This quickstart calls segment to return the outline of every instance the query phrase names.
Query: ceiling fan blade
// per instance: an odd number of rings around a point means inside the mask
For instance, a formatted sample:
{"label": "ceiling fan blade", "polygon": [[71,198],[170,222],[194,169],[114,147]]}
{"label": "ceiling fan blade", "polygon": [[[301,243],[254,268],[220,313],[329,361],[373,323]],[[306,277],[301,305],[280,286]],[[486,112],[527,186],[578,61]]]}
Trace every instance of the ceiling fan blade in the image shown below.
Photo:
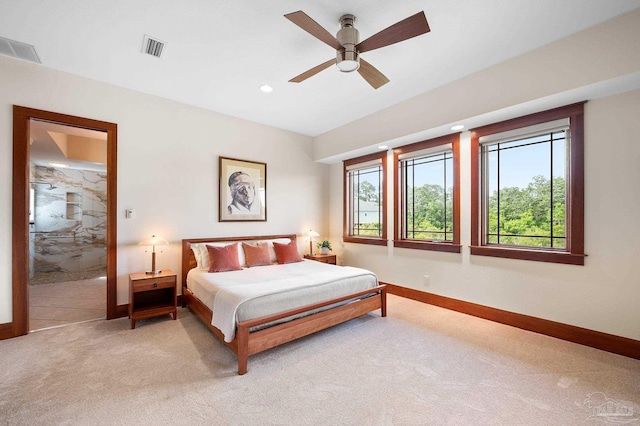
{"label": "ceiling fan blade", "polygon": [[358,69],[358,73],[375,89],[377,89],[385,84],[389,82],[389,79],[385,76],[377,69],[372,65],[361,58],[360,59],[360,66]]}
{"label": "ceiling fan blade", "polygon": [[403,41],[429,32],[430,30],[425,14],[422,11],[397,23],[377,33],[358,44],[356,48],[359,53],[373,50]]}
{"label": "ceiling fan blade", "polygon": [[289,82],[298,83],[303,81],[313,76],[323,70],[336,63],[336,59],[332,59],[304,72],[301,74],[289,80]]}
{"label": "ceiling fan blade", "polygon": [[301,11],[294,12],[284,15],[284,16],[302,29],[323,42],[337,50],[341,50],[343,48],[336,38],[310,17]]}

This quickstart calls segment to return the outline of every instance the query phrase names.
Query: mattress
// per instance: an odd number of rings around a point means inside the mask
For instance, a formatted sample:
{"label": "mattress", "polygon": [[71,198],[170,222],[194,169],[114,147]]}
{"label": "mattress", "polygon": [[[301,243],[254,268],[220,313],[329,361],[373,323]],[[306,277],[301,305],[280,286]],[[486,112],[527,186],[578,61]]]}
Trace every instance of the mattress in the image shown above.
{"label": "mattress", "polygon": [[211,273],[195,268],[188,272],[187,279],[187,286],[213,313],[212,324],[222,332],[226,342],[231,342],[235,335],[236,323],[244,321],[259,318],[280,312],[348,295],[355,292],[372,288],[378,285],[377,277],[370,271],[361,268],[337,266],[304,259],[302,262],[255,267],[234,271]]}

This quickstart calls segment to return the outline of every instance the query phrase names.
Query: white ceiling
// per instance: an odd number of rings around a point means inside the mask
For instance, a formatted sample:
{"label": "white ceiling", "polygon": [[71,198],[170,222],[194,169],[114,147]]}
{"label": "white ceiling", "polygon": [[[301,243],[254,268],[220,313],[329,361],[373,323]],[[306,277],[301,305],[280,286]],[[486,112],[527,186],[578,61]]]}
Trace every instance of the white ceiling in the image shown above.
{"label": "white ceiling", "polygon": [[[0,0],[0,36],[34,45],[44,66],[303,134],[316,136],[382,109],[616,16],[640,7],[640,0],[421,0],[386,1],[382,0],[303,1],[283,0],[261,1],[235,0],[100,0],[82,1]],[[425,12],[432,32],[407,41],[361,55],[392,81],[375,91],[356,73],[344,74],[332,67],[299,84],[288,83],[289,79],[335,56],[335,51],[285,19],[282,15],[301,9],[334,35],[339,29],[338,18],[345,13],[356,14],[361,40],[421,10]],[[167,43],[165,56],[162,60],[141,53],[145,33]],[[270,84],[275,90],[267,95],[258,89],[261,84]]]}

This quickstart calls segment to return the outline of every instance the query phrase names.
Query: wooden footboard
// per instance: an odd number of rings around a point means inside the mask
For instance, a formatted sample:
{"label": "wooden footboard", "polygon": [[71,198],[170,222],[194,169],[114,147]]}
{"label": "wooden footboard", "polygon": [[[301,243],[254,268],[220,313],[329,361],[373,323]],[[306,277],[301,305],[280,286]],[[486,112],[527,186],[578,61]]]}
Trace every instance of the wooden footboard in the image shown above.
{"label": "wooden footboard", "polygon": [[[264,317],[239,323],[234,340],[230,342],[225,342],[222,332],[211,324],[213,312],[203,303],[187,288],[183,287],[183,303],[189,306],[198,317],[213,331],[215,335],[238,356],[238,374],[242,375],[247,372],[249,356],[344,322],[378,309],[381,309],[381,316],[386,317],[386,285],[381,285],[374,288],[351,294],[346,296]],[[252,328],[335,304],[340,305],[266,328],[251,332]]]}
{"label": "wooden footboard", "polygon": [[[350,295],[260,318],[239,323],[236,333],[238,364],[238,374],[242,375],[247,372],[247,362],[248,356],[300,338],[360,316],[377,309],[381,309],[381,315],[386,317],[386,286],[382,285],[371,289],[354,293]],[[363,298],[344,304],[254,332],[250,332],[251,328],[296,315],[350,300],[357,297]]]}

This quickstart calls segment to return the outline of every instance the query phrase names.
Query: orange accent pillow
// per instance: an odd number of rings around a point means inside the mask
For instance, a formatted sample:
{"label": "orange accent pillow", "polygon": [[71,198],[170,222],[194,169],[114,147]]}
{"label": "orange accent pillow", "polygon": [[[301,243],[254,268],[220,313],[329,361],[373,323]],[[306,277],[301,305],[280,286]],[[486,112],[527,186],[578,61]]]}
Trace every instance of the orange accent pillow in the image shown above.
{"label": "orange accent pillow", "polygon": [[273,242],[273,246],[276,254],[277,262],[281,264],[300,262],[303,261],[299,254],[297,245],[295,240],[292,240],[289,244],[284,244]]}
{"label": "orange accent pillow", "polygon": [[236,243],[221,247],[206,245],[210,261],[210,267],[208,272],[219,272],[239,270],[242,269],[239,263],[238,248],[238,244]]}
{"label": "orange accent pillow", "polygon": [[242,243],[242,247],[244,251],[246,262],[246,267],[251,267],[267,265],[271,264],[268,246],[266,243],[259,243],[255,246],[244,243]]}

